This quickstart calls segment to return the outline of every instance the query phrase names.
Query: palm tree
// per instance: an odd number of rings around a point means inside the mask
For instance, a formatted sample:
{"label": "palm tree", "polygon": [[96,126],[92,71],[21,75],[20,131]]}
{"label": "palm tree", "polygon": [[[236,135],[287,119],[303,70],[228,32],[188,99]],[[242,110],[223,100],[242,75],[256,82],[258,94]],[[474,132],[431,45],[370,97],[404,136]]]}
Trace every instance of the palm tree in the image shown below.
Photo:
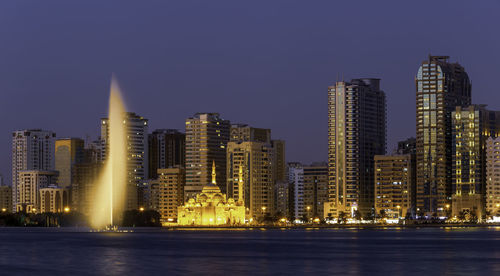
{"label": "palm tree", "polygon": [[339,223],[343,223],[344,225],[347,221],[346,213],[342,211],[340,213],[339,211],[338,222]]}

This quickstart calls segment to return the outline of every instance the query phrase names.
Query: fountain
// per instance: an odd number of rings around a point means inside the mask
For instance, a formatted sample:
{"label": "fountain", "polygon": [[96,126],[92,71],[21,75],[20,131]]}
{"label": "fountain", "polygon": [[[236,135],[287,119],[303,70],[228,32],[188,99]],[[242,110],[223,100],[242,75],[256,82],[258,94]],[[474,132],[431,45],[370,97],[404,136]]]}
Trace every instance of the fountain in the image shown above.
{"label": "fountain", "polygon": [[98,229],[117,230],[117,222],[123,213],[125,202],[127,177],[126,179],[127,165],[127,151],[126,128],[123,117],[126,111],[119,87],[116,78],[112,77],[109,102],[109,120],[103,123],[108,123],[108,137],[101,137],[107,141],[106,154],[106,160],[102,171],[95,186],[94,205],[90,221],[93,228]]}

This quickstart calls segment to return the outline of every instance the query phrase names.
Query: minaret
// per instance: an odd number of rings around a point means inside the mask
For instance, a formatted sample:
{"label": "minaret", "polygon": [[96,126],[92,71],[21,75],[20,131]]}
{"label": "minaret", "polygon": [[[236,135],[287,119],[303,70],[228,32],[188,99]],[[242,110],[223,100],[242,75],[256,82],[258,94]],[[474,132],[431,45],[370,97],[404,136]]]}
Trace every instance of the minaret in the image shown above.
{"label": "minaret", "polygon": [[243,174],[242,167],[240,164],[239,169],[239,173],[238,190],[238,204],[239,202],[242,206],[243,204]]}
{"label": "minaret", "polygon": [[213,161],[212,170],[212,182],[210,182],[214,185],[216,185],[216,173],[215,160]]}

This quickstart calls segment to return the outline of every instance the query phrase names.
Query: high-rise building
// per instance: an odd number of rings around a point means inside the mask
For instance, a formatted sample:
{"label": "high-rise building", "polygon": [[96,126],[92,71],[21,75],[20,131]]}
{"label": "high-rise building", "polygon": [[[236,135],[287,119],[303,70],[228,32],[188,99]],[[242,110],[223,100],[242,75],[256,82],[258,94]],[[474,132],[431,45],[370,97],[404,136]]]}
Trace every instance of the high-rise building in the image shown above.
{"label": "high-rise building", "polygon": [[[130,210],[138,208],[139,200],[138,191],[144,186],[148,178],[148,120],[143,117],[131,112],[125,112],[123,122],[126,126],[127,146],[128,151],[127,174],[127,196],[126,209]],[[103,157],[106,159],[109,146],[109,127],[108,118],[103,118],[101,121],[101,138],[104,142]]]}
{"label": "high-rise building", "polygon": [[319,219],[324,218],[324,205],[328,200],[328,168],[327,163],[314,163],[310,165],[303,167],[303,205],[305,209],[303,211],[306,215],[309,220],[314,219]]}
{"label": "high-rise building", "polygon": [[71,206],[72,210],[76,211],[83,214],[88,215],[92,214],[93,209],[95,204],[94,203],[96,184],[103,167],[101,162],[84,162],[86,163],[76,164],[73,169],[71,196]]}
{"label": "high-rise building", "polygon": [[[475,216],[480,219],[485,213],[484,207],[485,205],[486,185],[487,180],[486,175],[486,142],[489,137],[497,137],[500,133],[500,111],[488,111],[484,105],[472,105],[465,107],[457,106],[451,115],[452,121],[452,198],[451,207],[452,209],[451,216],[459,216],[463,212]],[[450,207],[448,203],[445,208],[448,212]]]}
{"label": "high-rise building", "polygon": [[349,82],[337,82],[334,86],[330,86],[328,90],[329,99],[328,104],[329,128],[328,137],[329,155],[328,159],[329,175],[329,203],[325,205],[324,217],[337,217],[341,212],[352,215],[356,209],[363,215],[373,211],[374,205],[374,155],[384,155],[386,151],[386,103],[385,94],[380,88],[380,79],[363,78],[363,79],[354,79]]}
{"label": "high-rise building", "polygon": [[285,141],[283,140],[271,140],[271,144],[273,149],[274,149],[274,167],[275,175],[274,177],[275,181],[287,182],[288,178],[286,170],[287,167],[285,155]]}
{"label": "high-rise building", "polygon": [[451,113],[457,106],[468,106],[471,102],[471,86],[468,75],[460,64],[448,62],[449,56],[429,56],[428,60],[423,61],[416,76],[416,98],[417,106],[416,111],[417,175],[417,209],[420,214],[446,216],[446,206],[450,204],[452,191],[452,146]]}
{"label": "high-rise building", "polygon": [[161,222],[173,222],[177,221],[178,207],[183,205],[184,199],[185,172],[184,168],[178,167],[176,168],[158,169],[157,190],[156,196],[158,197],[157,204],[157,210],[160,214],[160,218]]}
{"label": "high-rise building", "polygon": [[237,203],[241,196],[247,211],[247,219],[253,218],[258,220],[262,219],[267,214],[275,214],[274,191],[274,186],[273,149],[269,143],[254,141],[230,142],[227,145],[227,198],[233,198]]}
{"label": "high-rise building", "polygon": [[274,196],[275,194],[275,207],[276,215],[280,215],[280,219],[283,218],[289,218],[291,217],[290,212],[291,208],[290,207],[290,185],[287,179],[286,181],[285,181],[277,181],[276,180]]}
{"label": "high-rise building", "polygon": [[57,139],[55,142],[55,170],[59,172],[58,182],[58,186],[65,188],[69,188],[72,183],[72,174],[74,166],[84,161],[84,140],[77,138],[65,138],[63,139]]}
{"label": "high-rise building", "polygon": [[411,137],[403,141],[399,141],[398,144],[397,150],[397,154],[401,155],[404,154],[411,154],[416,155],[416,139],[413,137]]}
{"label": "high-rise building", "polygon": [[54,170],[54,143],[56,135],[54,132],[37,129],[33,129],[31,130],[26,130],[14,131],[12,134],[12,181],[13,211],[17,211],[15,209],[21,199],[18,190],[19,183],[18,178],[20,171],[31,170]]}
{"label": "high-rise building", "polygon": [[87,215],[91,215],[94,205],[96,183],[103,167],[104,159],[103,155],[105,148],[105,144],[103,140],[99,139],[99,140],[87,143],[83,151],[84,158],[83,162],[75,164],[72,169],[72,183],[70,201],[71,199],[71,209]]}
{"label": "high-rise building", "polygon": [[149,154],[148,152],[149,162],[148,166],[149,170],[149,178],[154,179],[158,178],[157,170],[159,169],[168,168],[176,166],[185,167],[185,142],[186,138],[185,134],[175,129],[158,129],[149,134],[148,139]]}
{"label": "high-rise building", "polygon": [[48,187],[50,185],[55,185],[57,182],[57,178],[58,172],[56,171],[26,170],[28,171],[19,171],[18,174],[18,188],[17,186],[18,200],[15,206],[17,212],[22,211],[29,213],[40,213],[40,208],[39,193],[40,189]]}
{"label": "high-rise building", "polygon": [[489,137],[486,142],[486,157],[487,161],[486,172],[486,212],[491,216],[500,217],[500,137],[493,138]]}
{"label": "high-rise building", "polygon": [[246,124],[232,124],[230,130],[230,141],[235,142],[254,141],[269,144],[271,143],[271,129],[255,128],[250,126]]}
{"label": "high-rise building", "polygon": [[403,218],[408,216],[413,217],[415,212],[414,175],[412,162],[413,160],[411,154],[405,154],[401,155],[378,155],[374,157],[375,163],[375,178],[374,182],[375,190],[375,213],[378,217],[382,215],[387,218],[396,219]]}
{"label": "high-rise building", "polygon": [[186,203],[188,198],[194,198],[196,194],[201,192],[204,185],[211,182],[211,170],[212,162],[215,162],[216,170],[217,182],[222,192],[225,193],[226,185],[226,147],[229,140],[230,132],[230,122],[221,118],[218,113],[196,113],[194,116],[186,120],[186,182],[184,196]]}
{"label": "high-rise building", "polygon": [[297,162],[289,162],[287,166],[287,171],[289,182],[290,187],[289,191],[290,211],[290,218],[294,221],[298,221],[303,220],[306,215],[305,211],[304,198],[304,168],[302,164]]}

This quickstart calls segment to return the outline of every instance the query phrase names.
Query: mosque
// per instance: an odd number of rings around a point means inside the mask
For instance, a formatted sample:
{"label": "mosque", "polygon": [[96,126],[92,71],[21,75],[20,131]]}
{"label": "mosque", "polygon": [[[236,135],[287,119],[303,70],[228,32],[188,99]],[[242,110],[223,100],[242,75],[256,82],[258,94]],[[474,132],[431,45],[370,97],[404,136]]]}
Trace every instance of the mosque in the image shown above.
{"label": "mosque", "polygon": [[[205,226],[232,225],[243,225],[245,222],[245,210],[242,193],[242,188],[240,190],[238,202],[237,202],[232,198],[227,199],[225,193],[224,195],[216,184],[215,161],[212,167],[212,182],[204,186],[201,193],[197,194],[195,198],[190,198],[186,204],[178,207],[178,225]],[[239,184],[243,188],[242,172],[240,167]]]}

